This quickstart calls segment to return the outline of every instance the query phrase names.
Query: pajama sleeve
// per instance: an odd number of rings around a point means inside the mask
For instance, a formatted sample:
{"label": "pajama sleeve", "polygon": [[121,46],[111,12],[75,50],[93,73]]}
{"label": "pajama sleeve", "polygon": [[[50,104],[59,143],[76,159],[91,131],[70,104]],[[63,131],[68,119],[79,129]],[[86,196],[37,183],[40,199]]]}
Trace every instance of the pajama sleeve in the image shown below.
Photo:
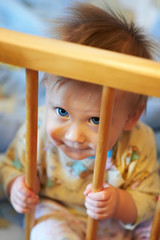
{"label": "pajama sleeve", "polygon": [[25,155],[25,126],[23,125],[17,133],[17,134],[13,141],[4,155],[3,155],[1,163],[1,168],[0,170],[2,182],[5,192],[6,192],[8,184],[15,178],[23,174],[24,174]]}
{"label": "pajama sleeve", "polygon": [[[25,167],[26,139],[26,124],[24,123],[20,128],[5,154],[3,156],[1,160],[0,175],[0,176],[3,186],[5,192],[7,195],[7,187],[10,182],[15,178],[21,175],[25,174]],[[38,113],[38,129],[37,150],[37,159],[43,151],[42,146],[43,146],[43,142],[46,136],[45,133],[44,116],[45,118],[45,109],[43,106],[39,108]],[[38,172],[38,168],[39,160],[37,160],[37,170]]]}
{"label": "pajama sleeve", "polygon": [[137,208],[137,218],[136,222],[132,225],[125,226],[131,229],[140,223],[145,221],[153,217],[155,210],[158,198],[160,191],[159,166],[157,159],[157,154],[155,141],[153,132],[150,127],[144,124],[139,122],[131,131],[123,133],[118,143],[116,152],[115,157],[112,161],[113,167],[108,172],[108,182],[114,186],[128,191],[131,195],[134,201]]}
{"label": "pajama sleeve", "polygon": [[[137,219],[135,225],[145,221],[153,216],[155,211],[156,206],[158,197],[160,192],[159,166],[157,159],[155,139],[154,140],[154,135],[151,129],[147,126],[143,124],[139,124],[132,135],[129,141],[128,152],[126,151],[122,158],[123,160],[123,164],[126,163],[125,170],[122,174],[125,179],[125,183],[123,184],[123,188],[127,190],[132,196],[135,202],[137,209]],[[128,167],[127,165],[128,162]]]}

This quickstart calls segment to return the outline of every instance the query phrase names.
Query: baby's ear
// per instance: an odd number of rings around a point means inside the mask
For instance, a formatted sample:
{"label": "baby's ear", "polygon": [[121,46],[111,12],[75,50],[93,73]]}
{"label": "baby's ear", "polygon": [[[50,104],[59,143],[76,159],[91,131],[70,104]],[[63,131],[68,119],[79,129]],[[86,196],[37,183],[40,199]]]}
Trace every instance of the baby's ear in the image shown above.
{"label": "baby's ear", "polygon": [[145,108],[146,104],[144,103],[140,103],[137,109],[129,113],[128,118],[126,121],[124,128],[124,130],[128,131],[132,129],[132,128],[136,123],[139,119]]}

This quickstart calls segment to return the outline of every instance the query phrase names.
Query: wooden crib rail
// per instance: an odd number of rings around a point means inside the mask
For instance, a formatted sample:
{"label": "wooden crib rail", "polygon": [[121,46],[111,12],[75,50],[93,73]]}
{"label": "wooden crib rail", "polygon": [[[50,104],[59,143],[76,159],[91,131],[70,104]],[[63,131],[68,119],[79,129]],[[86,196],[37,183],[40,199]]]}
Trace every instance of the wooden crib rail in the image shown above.
{"label": "wooden crib rail", "polygon": [[99,84],[110,87],[148,95],[160,97],[160,63],[158,63],[153,61],[131,56],[127,56],[124,54],[116,53],[91,47],[76,44],[53,39],[49,39],[26,34],[0,28],[0,61],[6,63],[38,71],[42,71],[85,81]]}
{"label": "wooden crib rail", "polygon": [[[38,106],[37,102],[38,92],[38,71],[42,71],[83,81],[99,84],[103,86],[103,93],[101,109],[101,113],[105,116],[106,103],[111,113],[114,96],[114,89],[119,89],[147,95],[160,97],[160,63],[140,58],[98,49],[91,47],[76,44],[53,39],[49,39],[26,34],[0,28],[0,61],[4,63],[19,66],[27,69],[27,91],[26,100],[28,101],[26,106],[28,123],[26,138],[27,146],[27,159],[29,159],[27,166],[27,185],[34,190],[36,182],[36,161],[37,115],[37,110]],[[93,190],[97,191],[101,189],[103,182],[103,173],[105,162],[103,162],[101,166],[99,158],[105,160],[106,150],[104,150],[102,142],[107,145],[109,133],[110,119],[105,121],[106,125],[105,134],[102,134],[104,130],[103,122],[100,121],[98,141],[100,142],[97,147],[96,159],[93,186]],[[158,240],[160,233],[159,227],[160,219],[160,200],[157,206],[157,210],[155,214],[155,224],[152,229],[150,240]],[[94,230],[93,232],[94,226],[96,230],[96,222],[89,218],[89,221],[87,235],[87,240],[93,240],[97,237]],[[27,224],[26,240],[29,240],[29,224]],[[32,164],[34,164],[34,174],[32,175]],[[28,215],[26,219],[30,222],[30,216]],[[35,141],[33,145],[30,145],[31,141]],[[101,171],[101,179],[99,177]]]}
{"label": "wooden crib rail", "polygon": [[[104,177],[106,165],[108,148],[109,136],[109,132],[111,123],[112,115],[114,100],[114,96],[115,90],[111,88],[105,87],[103,87],[100,116],[100,122],[98,134],[98,142],[96,152],[96,156],[94,169],[93,182],[92,190],[95,192],[101,191],[103,189]],[[96,240],[96,234],[98,225],[97,224],[98,222],[94,219],[88,217],[87,227],[86,240]],[[106,112],[106,108],[107,110],[107,114],[105,114]]]}
{"label": "wooden crib rail", "polygon": [[[37,138],[38,116],[38,72],[33,70],[26,69],[26,147],[25,162],[25,166],[26,184],[32,191],[36,193],[37,173]],[[34,224],[34,211],[30,211],[32,212],[26,214],[25,221],[25,240],[29,240],[30,238],[30,232]]]}

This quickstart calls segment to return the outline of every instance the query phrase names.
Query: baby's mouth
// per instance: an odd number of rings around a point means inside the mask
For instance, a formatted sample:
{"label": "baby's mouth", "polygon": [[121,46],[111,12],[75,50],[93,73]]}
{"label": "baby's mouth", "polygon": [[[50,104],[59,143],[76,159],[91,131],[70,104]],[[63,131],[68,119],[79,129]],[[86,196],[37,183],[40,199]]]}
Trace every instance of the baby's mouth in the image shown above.
{"label": "baby's mouth", "polygon": [[84,148],[80,147],[82,148],[79,147],[69,146],[65,144],[65,145],[70,151],[77,152],[82,152],[88,150],[90,149],[88,148]]}
{"label": "baby's mouth", "polygon": [[80,153],[81,152],[90,150],[90,147],[89,146],[85,144],[85,145],[80,143],[74,142],[71,143],[65,142],[63,143],[66,148],[73,152],[79,152]]}

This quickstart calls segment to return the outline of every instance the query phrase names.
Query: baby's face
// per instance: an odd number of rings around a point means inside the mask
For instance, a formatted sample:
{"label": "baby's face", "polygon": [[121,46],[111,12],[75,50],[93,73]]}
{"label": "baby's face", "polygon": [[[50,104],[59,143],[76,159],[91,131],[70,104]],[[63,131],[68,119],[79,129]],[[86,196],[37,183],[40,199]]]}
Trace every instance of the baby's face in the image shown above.
{"label": "baby's face", "polygon": [[[53,86],[47,87],[46,112],[46,130],[49,137],[54,144],[58,147],[69,157],[76,160],[80,160],[91,156],[95,156],[97,143],[100,112],[102,88],[100,86],[83,83],[72,80],[70,80],[63,82],[58,82]],[[109,149],[114,145],[125,126],[125,123],[128,117],[129,112],[128,109],[128,104],[125,103],[124,98],[124,92],[116,91],[115,101],[115,105],[113,113],[113,117],[110,134]],[[107,109],[106,112],[107,115]]]}

